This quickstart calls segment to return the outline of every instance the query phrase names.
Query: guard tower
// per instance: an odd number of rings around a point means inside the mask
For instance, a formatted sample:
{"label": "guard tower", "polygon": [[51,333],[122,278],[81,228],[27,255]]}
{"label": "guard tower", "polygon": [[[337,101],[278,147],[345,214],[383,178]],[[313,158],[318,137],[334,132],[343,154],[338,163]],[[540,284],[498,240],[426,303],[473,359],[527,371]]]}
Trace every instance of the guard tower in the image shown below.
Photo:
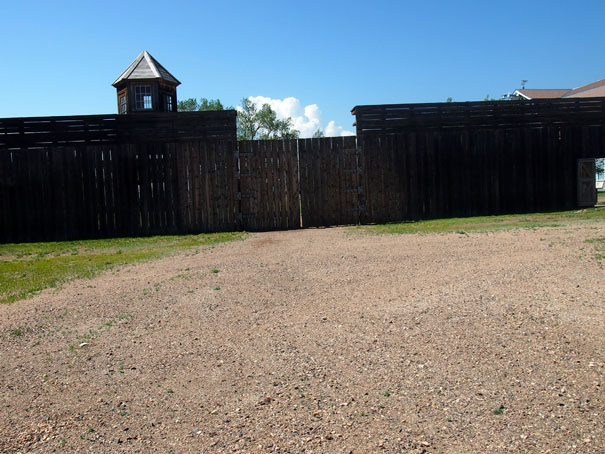
{"label": "guard tower", "polygon": [[147,112],[177,112],[177,98],[176,87],[181,83],[145,50],[144,50],[117,79],[113,84],[117,91],[118,114],[137,114]]}

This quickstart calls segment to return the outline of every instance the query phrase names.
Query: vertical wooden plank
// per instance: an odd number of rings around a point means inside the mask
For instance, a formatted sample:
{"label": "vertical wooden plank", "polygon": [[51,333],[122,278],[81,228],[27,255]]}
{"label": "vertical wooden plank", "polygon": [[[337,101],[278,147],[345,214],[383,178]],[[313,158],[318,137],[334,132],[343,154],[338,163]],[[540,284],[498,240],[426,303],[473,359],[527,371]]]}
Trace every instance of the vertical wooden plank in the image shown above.
{"label": "vertical wooden plank", "polygon": [[417,137],[415,132],[410,132],[407,137],[406,150],[406,160],[408,164],[407,175],[409,182],[410,206],[410,217],[413,221],[419,219],[421,214],[419,206],[420,206],[420,187],[418,179],[417,150]]}
{"label": "vertical wooden plank", "polygon": [[316,148],[316,140],[310,138],[305,140],[305,154],[307,166],[308,178],[308,213],[310,222],[309,226],[318,227],[322,225],[322,220],[321,207],[322,203],[321,182],[321,160],[317,157]]}
{"label": "vertical wooden plank", "polygon": [[44,150],[28,150],[28,163],[29,185],[31,192],[30,204],[28,208],[30,215],[29,219],[30,229],[29,241],[40,241],[44,239],[44,225],[46,222],[46,206],[44,202],[44,191],[42,167],[45,155]]}
{"label": "vertical wooden plank", "polygon": [[363,172],[361,179],[363,183],[364,191],[364,200],[365,210],[360,215],[360,222],[363,224],[372,223],[376,218],[374,210],[375,205],[374,201],[375,193],[374,189],[375,187],[375,168],[373,165],[373,146],[374,140],[370,137],[363,136],[361,137],[357,137],[357,146],[361,147],[362,152],[360,156],[360,166]]}
{"label": "vertical wooden plank", "polygon": [[203,222],[203,213],[201,183],[200,160],[200,156],[201,152],[200,147],[203,145],[198,141],[192,141],[187,143],[190,151],[189,172],[191,184],[190,188],[191,198],[191,207],[192,225],[193,233],[198,233],[204,230],[202,226]]}
{"label": "vertical wooden plank", "polygon": [[[558,126],[557,139],[562,150],[562,152],[565,157],[565,171],[562,183],[564,187],[564,204],[567,209],[572,209],[575,205],[575,178],[576,172],[575,165],[575,157],[571,147],[570,132],[568,127]],[[603,148],[601,149],[605,150],[605,144],[602,144]]]}
{"label": "vertical wooden plank", "polygon": [[84,157],[84,153],[85,145],[80,145],[74,149],[75,153],[74,182],[74,191],[76,191],[74,195],[76,204],[75,206],[77,222],[77,239],[86,238],[88,231],[88,226],[87,207],[84,180],[84,169],[86,165]]}
{"label": "vertical wooden plank", "polygon": [[81,195],[81,178],[78,171],[78,166],[77,151],[75,147],[64,147],[61,151],[63,159],[63,172],[64,186],[66,194],[65,201],[65,230],[63,239],[68,240],[76,239],[80,237],[79,229],[78,229],[80,213],[78,211],[79,204],[78,199]]}
{"label": "vertical wooden plank", "polygon": [[[108,228],[106,190],[104,161],[105,157],[104,154],[105,150],[100,146],[94,146],[93,148],[95,163],[95,189],[97,213],[99,232],[100,237],[104,238],[108,236]],[[72,208],[68,202],[68,219],[71,219],[70,213]],[[66,172],[67,175],[70,172]]]}
{"label": "vertical wooden plank", "polygon": [[332,196],[333,189],[332,185],[333,181],[330,174],[333,172],[333,156],[331,148],[331,138],[314,139],[314,151],[319,160],[320,165],[318,174],[321,198],[320,207],[320,213],[321,217],[320,226],[328,226],[333,225],[334,199]]}
{"label": "vertical wooden plank", "polygon": [[261,198],[263,205],[262,230],[272,230],[275,221],[274,214],[274,202],[272,190],[272,151],[273,141],[263,141],[263,155],[262,164],[264,172],[262,183],[262,190],[263,194]]}
{"label": "vertical wooden plank", "polygon": [[460,157],[462,161],[461,173],[463,194],[462,193],[463,205],[463,215],[467,217],[472,215],[472,190],[471,183],[472,185],[471,164],[471,152],[470,154],[471,136],[469,130],[465,129],[461,134],[461,142]]}
{"label": "vertical wooden plank", "polygon": [[[116,238],[118,230],[116,225],[117,219],[116,186],[115,146],[111,145],[104,146],[104,162],[105,188],[105,192],[107,212],[107,222],[108,236]],[[79,185],[77,181],[75,185]]]}
{"label": "vertical wooden plank", "polygon": [[214,220],[213,193],[212,175],[211,171],[215,171],[216,158],[214,156],[214,147],[206,142],[205,142],[200,144],[200,179],[199,186],[201,191],[199,208],[200,210],[200,231],[207,232],[217,231]]}
{"label": "vertical wooden plank", "polygon": [[240,230],[237,215],[239,212],[239,201],[236,200],[236,193],[238,192],[239,184],[239,180],[237,177],[238,167],[239,169],[238,159],[236,155],[236,150],[238,150],[238,142],[234,139],[230,140],[225,140],[223,145],[226,153],[226,170],[229,181],[228,193],[229,207],[229,225],[227,230],[232,231]]}
{"label": "vertical wooden plank", "polygon": [[261,170],[260,175],[259,196],[257,200],[257,204],[260,208],[256,216],[257,229],[262,230],[267,230],[270,225],[271,213],[271,196],[269,184],[270,172],[270,143],[267,141],[260,141],[259,146],[258,163]]}
{"label": "vertical wooden plank", "polygon": [[291,229],[290,214],[290,176],[289,176],[291,161],[290,148],[289,140],[282,140],[279,144],[277,152],[278,152],[279,163],[278,172],[278,180],[280,199],[280,215],[281,219],[280,226],[281,229]]}
{"label": "vertical wooden plank", "polygon": [[120,237],[127,235],[128,198],[127,197],[127,170],[126,159],[123,153],[120,145],[112,145],[111,150],[113,181],[115,228],[115,236]]}
{"label": "vertical wooden plank", "polygon": [[34,237],[35,210],[36,198],[35,189],[31,186],[34,177],[32,173],[32,163],[33,159],[29,150],[21,150],[19,162],[20,166],[19,172],[22,176],[22,182],[21,189],[19,193],[19,206],[24,207],[24,214],[21,218],[20,237],[24,239],[20,241],[28,241]]}
{"label": "vertical wooden plank", "polygon": [[272,209],[272,198],[270,182],[271,174],[271,162],[270,158],[271,150],[271,141],[260,141],[260,149],[262,150],[261,163],[262,172],[261,179],[261,193],[258,201],[262,207],[260,218],[257,218],[258,228],[262,230],[269,230],[273,222]]}
{"label": "vertical wooden plank", "polygon": [[52,241],[52,207],[50,197],[50,175],[48,151],[47,149],[41,150],[40,163],[40,185],[41,191],[40,196],[42,204],[43,216],[42,234],[41,241]]}
{"label": "vertical wooden plank", "polygon": [[0,243],[7,243],[12,241],[12,222],[14,215],[10,202],[10,193],[12,189],[13,183],[11,156],[11,152],[8,150],[0,150]]}
{"label": "vertical wooden plank", "polygon": [[293,229],[297,229],[301,227],[301,210],[302,208],[300,198],[300,167],[298,147],[299,140],[291,139],[286,141],[287,146],[286,150],[288,154],[288,158],[287,162],[288,166],[285,170],[286,172],[286,176],[288,196],[288,228]]}
{"label": "vertical wooden plank", "polygon": [[157,181],[156,168],[155,143],[145,143],[146,169],[146,173],[148,180],[148,203],[147,207],[148,213],[148,234],[153,235],[158,234],[157,194]]}
{"label": "vertical wooden plank", "polygon": [[[49,221],[52,227],[52,237],[55,242],[63,238],[66,226],[65,221],[65,200],[66,192],[63,177],[63,154],[61,149],[57,147],[51,147],[48,152],[50,171],[50,185],[51,189],[49,202],[53,209]],[[86,213],[81,213],[86,217]]]}
{"label": "vertical wooden plank", "polygon": [[252,174],[250,163],[251,163],[251,156],[248,155],[254,152],[254,146],[252,141],[241,141],[238,143],[239,149],[240,174],[239,189],[239,197],[240,195],[239,205],[241,210],[240,217],[240,224],[243,230],[250,230],[251,223],[253,222],[251,218],[254,208],[254,199],[251,197],[246,197],[246,194],[250,193]]}
{"label": "vertical wooden plank", "polygon": [[272,158],[273,162],[272,169],[272,179],[275,215],[275,229],[279,230],[283,230],[287,228],[286,218],[284,209],[285,205],[284,201],[285,195],[282,185],[283,179],[282,174],[284,150],[284,140],[277,140],[272,145]]}
{"label": "vertical wooden plank", "polygon": [[167,234],[177,234],[178,232],[177,213],[179,208],[178,193],[177,167],[176,164],[176,143],[169,143],[164,145],[164,172],[166,188],[166,205],[167,227]]}
{"label": "vertical wooden plank", "polygon": [[261,170],[259,166],[255,165],[256,154],[258,153],[258,141],[248,141],[241,144],[245,146],[244,150],[240,157],[242,166],[241,171],[241,178],[240,182],[241,186],[241,201],[242,211],[241,222],[244,229],[249,231],[256,230],[255,219],[258,214],[256,205],[258,194],[255,183]]}
{"label": "vertical wooden plank", "polygon": [[416,152],[418,175],[417,181],[418,183],[418,211],[420,219],[427,219],[427,189],[426,154],[426,132],[420,132],[416,134]]}
{"label": "vertical wooden plank", "polygon": [[298,141],[299,162],[300,176],[300,182],[301,212],[303,227],[309,227],[313,225],[312,214],[310,208],[313,195],[311,190],[312,184],[310,180],[311,178],[309,170],[309,160],[307,148],[307,139],[302,139]]}
{"label": "vertical wooden plank", "polygon": [[227,228],[229,189],[229,179],[227,173],[227,156],[225,144],[220,141],[213,141],[208,144],[207,148],[213,151],[214,157],[212,161],[214,164],[214,171],[212,174],[213,182],[212,186],[213,192],[213,196],[211,200],[213,207],[216,229],[218,231],[223,231]]}
{"label": "vertical wooden plank", "polygon": [[408,218],[408,189],[406,155],[406,140],[405,135],[399,134],[391,136],[391,146],[392,152],[390,153],[388,165],[391,170],[391,177],[393,180],[393,189],[394,194],[392,208],[392,216],[390,220],[395,221],[402,221]]}
{"label": "vertical wooden plank", "polygon": [[94,152],[91,146],[84,146],[81,150],[82,174],[83,196],[85,206],[84,219],[85,238],[98,238],[98,225],[96,205],[95,180],[94,170],[95,166],[94,159]]}
{"label": "vertical wooden plank", "polygon": [[345,152],[345,150],[357,150],[357,145],[355,137],[343,137],[339,139],[340,154],[342,158],[342,172],[339,181],[339,191],[344,200],[341,208],[343,211],[343,224],[359,224],[360,220],[360,208],[364,194],[359,192],[345,193],[346,187],[357,188],[362,187],[360,175],[358,172],[360,165],[359,160],[361,155],[357,151],[353,152]]}
{"label": "vertical wooden plank", "polygon": [[128,234],[131,236],[137,236],[142,234],[140,186],[139,172],[138,169],[139,154],[136,145],[132,144],[127,145],[123,145],[122,149],[127,155],[128,188],[129,202],[129,223]]}
{"label": "vertical wooden plank", "polygon": [[489,167],[490,152],[489,145],[489,135],[492,132],[483,130],[481,136],[480,146],[478,149],[479,154],[478,158],[480,162],[481,180],[481,209],[480,214],[485,215],[490,214],[490,199],[491,185]]}
{"label": "vertical wooden plank", "polygon": [[186,174],[185,163],[183,157],[183,149],[184,147],[182,143],[178,143],[175,147],[174,154],[172,158],[175,171],[173,176],[173,180],[176,185],[176,198],[178,203],[175,211],[178,234],[184,234],[186,230],[186,220],[187,218],[186,213],[187,199]]}
{"label": "vertical wooden plank", "polygon": [[138,156],[137,163],[137,167],[139,178],[140,204],[141,220],[141,233],[144,235],[151,235],[151,208],[150,206],[152,202],[150,173],[150,152],[148,144],[140,143],[136,147]]}
{"label": "vertical wooden plank", "polygon": [[444,178],[444,157],[441,132],[436,130],[433,134],[433,149],[435,165],[435,218],[441,218],[445,217],[445,194],[446,188]]}

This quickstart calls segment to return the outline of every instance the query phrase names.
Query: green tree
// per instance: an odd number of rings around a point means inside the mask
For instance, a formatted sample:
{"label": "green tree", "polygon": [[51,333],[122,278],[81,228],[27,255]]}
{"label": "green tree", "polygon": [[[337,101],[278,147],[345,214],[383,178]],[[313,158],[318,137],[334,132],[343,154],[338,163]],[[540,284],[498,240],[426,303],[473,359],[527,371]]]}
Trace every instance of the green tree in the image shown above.
{"label": "green tree", "polygon": [[178,102],[177,109],[180,112],[203,111],[212,111],[233,110],[233,107],[227,107],[225,108],[219,99],[214,99],[200,98],[199,103],[196,98],[189,98]]}
{"label": "green tree", "polygon": [[299,132],[293,126],[292,119],[279,120],[275,112],[267,103],[259,108],[247,97],[242,100],[242,108],[238,111],[237,126],[237,132],[238,140],[255,140],[278,139],[293,139],[299,137]]}
{"label": "green tree", "polygon": [[453,102],[453,98],[452,97],[448,97],[445,102],[449,103]]}
{"label": "green tree", "polygon": [[321,128],[318,128],[313,135],[312,138],[321,138],[325,137],[324,130],[323,132]]}
{"label": "green tree", "polygon": [[595,161],[595,169],[596,173],[601,173],[605,172],[605,159],[603,158],[597,158]]}

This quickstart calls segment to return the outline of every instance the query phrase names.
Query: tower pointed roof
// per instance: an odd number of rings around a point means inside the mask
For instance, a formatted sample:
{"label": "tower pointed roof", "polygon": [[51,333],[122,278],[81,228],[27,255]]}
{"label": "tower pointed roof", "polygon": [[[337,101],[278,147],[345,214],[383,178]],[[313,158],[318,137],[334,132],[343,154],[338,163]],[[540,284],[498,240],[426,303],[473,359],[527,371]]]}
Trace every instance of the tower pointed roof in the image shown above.
{"label": "tower pointed roof", "polygon": [[180,85],[180,82],[168,71],[153,57],[145,50],[144,50],[114,82],[112,85],[115,87],[121,83],[128,80],[151,80],[155,79],[165,81],[176,86]]}

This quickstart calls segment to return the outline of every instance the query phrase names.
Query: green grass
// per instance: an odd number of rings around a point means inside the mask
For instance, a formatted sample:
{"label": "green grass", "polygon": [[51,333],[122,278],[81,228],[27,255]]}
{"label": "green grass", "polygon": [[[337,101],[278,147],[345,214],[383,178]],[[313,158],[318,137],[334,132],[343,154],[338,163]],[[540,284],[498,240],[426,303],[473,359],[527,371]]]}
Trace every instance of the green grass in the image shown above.
{"label": "green grass", "polygon": [[598,238],[587,240],[586,241],[586,242],[592,244],[594,248],[594,258],[598,261],[600,261],[605,260],[605,237],[600,237],[602,238]]}
{"label": "green grass", "polygon": [[77,279],[89,279],[106,270],[131,263],[149,260],[191,249],[244,238],[246,233],[218,233],[212,234],[131,238],[43,243],[0,244],[0,303],[10,303],[23,299],[44,289],[58,287],[65,282]]}
{"label": "green grass", "polygon": [[356,227],[360,230],[372,233],[439,233],[456,232],[462,234],[473,231],[493,231],[511,229],[532,229],[540,227],[551,227],[565,225],[578,222],[584,222],[605,221],[605,209],[595,208],[589,208],[584,210],[580,210],[557,212],[491,216],[483,216],[463,218],[453,218],[400,223],[384,224]]}

